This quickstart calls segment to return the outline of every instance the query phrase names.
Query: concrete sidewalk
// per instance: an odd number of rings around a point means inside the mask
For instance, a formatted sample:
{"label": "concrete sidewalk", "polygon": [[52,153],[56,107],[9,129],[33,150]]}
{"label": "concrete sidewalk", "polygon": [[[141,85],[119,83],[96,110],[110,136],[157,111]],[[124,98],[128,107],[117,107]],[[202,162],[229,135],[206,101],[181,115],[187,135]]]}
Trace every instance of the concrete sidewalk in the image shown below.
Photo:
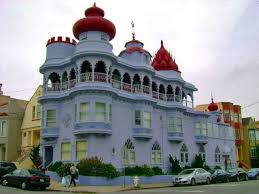
{"label": "concrete sidewalk", "polygon": [[51,181],[51,184],[48,190],[57,191],[67,192],[84,193],[88,192],[91,193],[113,192],[126,191],[138,189],[145,189],[158,188],[169,187],[173,185],[169,183],[162,183],[146,184],[140,185],[140,188],[134,188],[134,186],[132,185],[127,185],[126,187],[120,186],[75,186],[77,187],[72,186],[68,188],[61,185],[59,182]]}

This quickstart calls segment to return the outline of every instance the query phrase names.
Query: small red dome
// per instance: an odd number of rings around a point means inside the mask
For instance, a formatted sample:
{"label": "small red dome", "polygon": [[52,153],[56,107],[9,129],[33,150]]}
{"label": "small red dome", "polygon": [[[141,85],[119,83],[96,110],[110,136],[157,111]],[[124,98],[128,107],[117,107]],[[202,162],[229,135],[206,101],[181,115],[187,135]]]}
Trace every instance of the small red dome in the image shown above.
{"label": "small red dome", "polygon": [[173,71],[181,72],[178,70],[178,66],[175,61],[175,59],[174,61],[168,51],[164,48],[163,43],[163,41],[161,41],[161,46],[157,53],[156,53],[155,57],[152,62],[152,65],[154,69],[159,71],[160,70],[175,70]]}
{"label": "small red dome", "polygon": [[212,97],[212,102],[208,105],[208,109],[210,112],[213,111],[217,111],[218,109],[218,105],[215,103],[214,102]]}
{"label": "small red dome", "polygon": [[116,28],[112,22],[104,18],[103,18],[105,14],[103,10],[100,8],[95,6],[97,5],[94,2],[94,6],[89,8],[85,11],[85,15],[86,17],[79,20],[74,24],[73,29],[73,33],[76,38],[79,39],[79,35],[84,32],[91,31],[99,31],[107,33],[109,36],[111,41],[115,36],[116,32]]}

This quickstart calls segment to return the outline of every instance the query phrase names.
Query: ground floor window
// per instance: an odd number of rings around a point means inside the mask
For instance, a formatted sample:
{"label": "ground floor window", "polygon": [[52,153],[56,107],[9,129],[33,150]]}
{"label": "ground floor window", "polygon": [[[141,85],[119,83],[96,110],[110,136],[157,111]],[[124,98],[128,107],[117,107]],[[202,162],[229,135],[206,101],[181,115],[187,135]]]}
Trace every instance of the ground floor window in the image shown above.
{"label": "ground floor window", "polygon": [[133,164],[135,163],[135,149],[133,144],[131,140],[129,138],[125,143],[122,150],[122,157],[123,163],[124,165]]}
{"label": "ground floor window", "polygon": [[256,149],[257,148],[253,147],[251,148],[250,149],[250,157],[252,158],[256,158]]}
{"label": "ground floor window", "polygon": [[221,161],[221,157],[219,147],[217,146],[215,150],[215,161],[216,163],[220,163]]}
{"label": "ground floor window", "polygon": [[189,162],[188,148],[187,147],[185,144],[183,144],[180,150],[180,159],[181,163],[184,163],[185,164]]}
{"label": "ground floor window", "polygon": [[61,143],[61,161],[70,161],[71,157],[70,159],[70,143],[68,142],[64,143]]}
{"label": "ground floor window", "polygon": [[155,142],[152,147],[152,154],[151,161],[152,159],[152,164],[161,164],[161,160],[162,156],[160,144],[159,146],[158,142]]}
{"label": "ground floor window", "polygon": [[206,161],[206,156],[205,149],[203,145],[200,145],[199,149],[199,153],[201,156],[204,162]]}
{"label": "ground floor window", "polygon": [[86,159],[87,155],[87,142],[85,141],[77,141],[76,144],[76,160],[79,161],[82,159]]}

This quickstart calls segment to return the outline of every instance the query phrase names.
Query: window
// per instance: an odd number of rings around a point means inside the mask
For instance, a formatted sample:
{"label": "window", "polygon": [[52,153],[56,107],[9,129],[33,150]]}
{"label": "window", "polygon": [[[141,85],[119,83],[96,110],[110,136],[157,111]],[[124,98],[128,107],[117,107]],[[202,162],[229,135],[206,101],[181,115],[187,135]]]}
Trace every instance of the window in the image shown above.
{"label": "window", "polygon": [[0,121],[0,137],[6,137],[7,133],[6,135],[7,129],[7,121]]}
{"label": "window", "polygon": [[135,125],[136,127],[140,127],[141,125],[141,112],[139,110],[135,110]]}
{"label": "window", "polygon": [[96,111],[95,109],[96,115],[96,121],[102,122],[106,121],[106,104],[104,103],[96,103]]}
{"label": "window", "polygon": [[188,155],[188,149],[186,145],[184,144],[183,144],[180,150],[180,159],[181,163],[184,163],[185,164],[189,162]]}
{"label": "window", "polygon": [[41,105],[39,104],[37,104],[37,108],[36,106],[37,110],[36,119],[40,119],[41,109]]}
{"label": "window", "polygon": [[155,142],[152,147],[152,154],[151,161],[152,159],[152,164],[161,164],[161,159],[162,157],[160,145],[159,146],[158,142]]}
{"label": "window", "polygon": [[251,147],[250,150],[250,157],[252,158],[256,158],[256,148],[255,147]]}
{"label": "window", "polygon": [[221,161],[221,157],[219,147],[217,146],[215,150],[215,163],[220,163]]}
{"label": "window", "polygon": [[199,150],[199,154],[201,155],[204,162],[206,161],[206,156],[205,149],[203,145],[200,145]]}
{"label": "window", "polygon": [[227,121],[231,120],[230,119],[230,111],[228,110],[224,110],[223,117],[224,115],[224,120]]}
{"label": "window", "polygon": [[233,113],[233,119],[235,123],[238,123],[239,122],[238,118],[238,114],[237,113]]}
{"label": "window", "polygon": [[144,127],[147,128],[151,128],[151,122],[152,124],[151,116],[151,112],[146,112],[145,110],[144,115]]}
{"label": "window", "polygon": [[134,164],[135,162],[135,149],[133,144],[131,140],[129,139],[128,138],[124,145],[122,151],[122,156],[123,164],[125,165],[130,164]]}
{"label": "window", "polygon": [[173,115],[170,115],[169,118],[169,131],[174,131],[174,119]]}
{"label": "window", "polygon": [[70,143],[61,143],[61,161],[70,161]]}
{"label": "window", "polygon": [[76,144],[76,160],[79,161],[82,159],[86,159],[87,155],[87,145],[86,141],[77,141]]}
{"label": "window", "polygon": [[182,118],[177,118],[176,123],[176,131],[178,132],[182,132],[183,128],[182,127]]}
{"label": "window", "polygon": [[195,131],[196,136],[197,135],[201,135],[201,126],[202,128],[201,122],[196,122],[195,125],[196,130]]}
{"label": "window", "polygon": [[85,121],[89,121],[90,119],[90,107],[89,103],[80,103],[79,114],[79,121],[81,122]]}
{"label": "window", "polygon": [[249,141],[250,145],[254,145],[255,143],[255,131],[253,130],[249,130]]}
{"label": "window", "polygon": [[47,110],[47,111],[46,126],[49,127],[55,127],[56,125],[56,110]]}
{"label": "window", "polygon": [[202,123],[201,135],[206,136],[207,136],[207,124],[206,123]]}
{"label": "window", "polygon": [[32,119],[33,121],[36,117],[36,106],[33,106],[32,109]]}

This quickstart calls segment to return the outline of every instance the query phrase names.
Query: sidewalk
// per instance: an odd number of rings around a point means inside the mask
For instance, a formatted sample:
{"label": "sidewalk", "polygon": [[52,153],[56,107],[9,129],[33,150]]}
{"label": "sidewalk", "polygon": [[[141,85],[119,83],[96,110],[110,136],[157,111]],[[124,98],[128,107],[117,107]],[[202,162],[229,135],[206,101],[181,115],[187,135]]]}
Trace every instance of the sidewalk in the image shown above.
{"label": "sidewalk", "polygon": [[[68,188],[61,185],[59,182],[51,181],[51,184],[48,190],[56,191],[69,192],[81,193],[84,192],[94,193],[107,192],[115,192],[124,191],[135,190],[135,188],[132,186],[134,185],[127,185],[126,187],[120,186],[75,186],[77,187],[72,186]],[[169,187],[173,185],[169,183],[155,183],[153,184],[144,184],[140,186],[141,187],[136,189],[146,189],[158,188]]]}

